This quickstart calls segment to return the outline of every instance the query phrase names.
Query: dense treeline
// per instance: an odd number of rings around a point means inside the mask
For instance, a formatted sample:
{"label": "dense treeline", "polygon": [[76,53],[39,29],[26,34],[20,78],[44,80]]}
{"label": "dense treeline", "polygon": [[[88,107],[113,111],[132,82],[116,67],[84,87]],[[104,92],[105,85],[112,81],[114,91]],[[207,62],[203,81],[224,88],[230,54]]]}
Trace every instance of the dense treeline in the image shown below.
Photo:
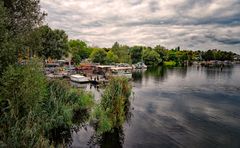
{"label": "dense treeline", "polygon": [[87,58],[91,59],[95,63],[107,64],[122,63],[135,64],[139,62],[143,62],[146,64],[151,66],[164,65],[180,66],[186,64],[187,62],[190,63],[194,61],[202,61],[217,60],[224,61],[226,60],[233,61],[236,54],[229,52],[218,50],[198,51],[184,50],[180,50],[180,46],[175,49],[168,49],[160,45],[155,46],[154,48],[150,47],[142,46],[134,46],[130,47],[126,45],[121,45],[117,42],[110,48],[99,48],[95,47],[95,48],[87,46],[86,42],[79,40],[72,40],[69,42],[70,46],[70,50],[73,57],[74,64],[79,64],[83,60]]}

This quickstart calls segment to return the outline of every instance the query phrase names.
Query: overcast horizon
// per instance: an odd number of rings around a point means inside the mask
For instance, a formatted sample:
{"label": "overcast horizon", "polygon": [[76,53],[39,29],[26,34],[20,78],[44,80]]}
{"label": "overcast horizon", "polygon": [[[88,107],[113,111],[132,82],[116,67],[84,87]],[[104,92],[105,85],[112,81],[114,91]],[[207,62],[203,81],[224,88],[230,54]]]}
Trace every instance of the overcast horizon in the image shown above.
{"label": "overcast horizon", "polygon": [[171,49],[179,46],[183,49],[198,50],[218,49],[240,53],[240,0],[203,0],[199,1],[193,0],[174,0],[170,1],[164,0],[160,1],[152,0],[95,0],[70,0],[66,1],[56,0],[41,0],[41,8],[48,13],[45,22],[52,28],[65,30],[70,39],[78,39],[86,41],[89,45],[103,47],[111,47],[116,40],[121,44],[125,44],[130,46],[135,45],[155,46],[159,44]]}

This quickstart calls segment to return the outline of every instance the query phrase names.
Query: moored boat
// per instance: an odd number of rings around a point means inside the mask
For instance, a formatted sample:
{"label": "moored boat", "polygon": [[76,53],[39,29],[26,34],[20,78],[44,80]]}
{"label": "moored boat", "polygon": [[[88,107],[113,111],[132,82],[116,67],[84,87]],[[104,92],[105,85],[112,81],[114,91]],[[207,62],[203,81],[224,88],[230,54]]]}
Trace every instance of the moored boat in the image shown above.
{"label": "moored boat", "polygon": [[71,81],[81,83],[88,83],[89,81],[87,77],[77,74],[73,75],[71,75],[70,78]]}
{"label": "moored boat", "polygon": [[147,69],[147,65],[144,64],[146,63],[140,62],[133,65],[134,70],[135,69]]}
{"label": "moored boat", "polygon": [[132,67],[115,67],[111,68],[111,74],[109,75],[114,76],[121,76],[129,78],[127,79],[132,79]]}

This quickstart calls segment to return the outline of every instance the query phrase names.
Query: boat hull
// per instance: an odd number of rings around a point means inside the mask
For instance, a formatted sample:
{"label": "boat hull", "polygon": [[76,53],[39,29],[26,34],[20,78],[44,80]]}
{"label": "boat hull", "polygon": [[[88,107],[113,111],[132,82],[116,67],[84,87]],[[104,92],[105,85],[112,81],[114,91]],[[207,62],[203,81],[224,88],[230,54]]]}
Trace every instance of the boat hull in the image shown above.
{"label": "boat hull", "polygon": [[89,83],[89,79],[88,81],[87,77],[81,76],[83,77],[71,76],[70,75],[70,80],[74,82],[81,83]]}

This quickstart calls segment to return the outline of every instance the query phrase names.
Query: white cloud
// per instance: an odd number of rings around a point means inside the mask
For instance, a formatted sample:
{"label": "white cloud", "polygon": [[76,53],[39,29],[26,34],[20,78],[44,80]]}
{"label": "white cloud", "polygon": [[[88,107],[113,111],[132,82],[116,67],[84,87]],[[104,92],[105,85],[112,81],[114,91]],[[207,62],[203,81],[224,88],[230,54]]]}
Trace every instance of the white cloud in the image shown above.
{"label": "white cloud", "polygon": [[87,41],[91,44],[97,45],[103,47],[110,47],[115,41],[119,41],[120,43],[130,45],[139,44],[153,46],[157,44],[161,44],[171,48],[181,45],[182,48],[196,50],[201,49],[206,50],[210,48],[217,48],[227,50],[231,50],[240,53],[240,43],[239,39],[240,33],[240,2],[237,0],[204,0],[200,1],[190,0],[163,0],[159,1],[155,0],[70,0],[66,1],[58,0],[41,0],[42,9],[47,11],[48,15],[46,21],[51,27],[65,30],[68,34],[70,38],[79,39]]}

